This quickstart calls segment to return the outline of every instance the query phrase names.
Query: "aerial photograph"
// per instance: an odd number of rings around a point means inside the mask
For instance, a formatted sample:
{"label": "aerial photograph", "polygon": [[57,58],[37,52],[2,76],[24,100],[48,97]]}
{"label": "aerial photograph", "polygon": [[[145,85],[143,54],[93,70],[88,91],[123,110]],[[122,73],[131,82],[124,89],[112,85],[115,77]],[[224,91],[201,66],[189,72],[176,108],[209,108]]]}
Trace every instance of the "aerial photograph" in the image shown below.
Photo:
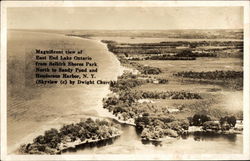
{"label": "aerial photograph", "polygon": [[234,6],[206,7],[175,7],[170,7],[15,7],[7,9],[7,153],[15,155],[74,155],[97,154],[234,154],[243,154],[243,91],[244,37],[243,8]]}

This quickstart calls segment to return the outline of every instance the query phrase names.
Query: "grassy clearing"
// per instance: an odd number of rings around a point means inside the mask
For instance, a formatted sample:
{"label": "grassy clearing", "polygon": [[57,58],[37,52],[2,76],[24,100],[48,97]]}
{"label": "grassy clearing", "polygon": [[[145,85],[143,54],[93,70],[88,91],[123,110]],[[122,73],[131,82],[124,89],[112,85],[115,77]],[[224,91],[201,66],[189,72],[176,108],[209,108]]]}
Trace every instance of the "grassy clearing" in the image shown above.
{"label": "grassy clearing", "polygon": [[[155,61],[151,60],[143,61],[136,61],[140,64],[156,67],[161,69],[162,73],[153,77],[160,77],[165,78],[169,80],[167,84],[146,84],[137,87],[133,90],[150,91],[157,91],[182,90],[198,93],[202,96],[203,100],[159,100],[155,101],[154,106],[157,106],[157,108],[163,108],[167,107],[176,108],[182,107],[182,110],[179,112],[172,115],[178,118],[185,118],[194,114],[199,113],[208,114],[212,116],[212,118],[217,119],[224,115],[231,114],[236,114],[239,118],[243,117],[241,115],[243,107],[242,104],[243,99],[242,95],[242,91],[236,91],[224,87],[222,83],[218,82],[210,81],[204,82],[190,81],[186,81],[185,79],[172,76],[175,73],[185,71],[193,71],[197,72],[206,71],[213,71],[218,70],[227,71],[228,69],[232,69],[238,71],[242,71],[242,59],[236,58],[200,58],[192,62],[188,61]],[[234,95],[237,100],[238,104],[231,105],[230,100]]]}

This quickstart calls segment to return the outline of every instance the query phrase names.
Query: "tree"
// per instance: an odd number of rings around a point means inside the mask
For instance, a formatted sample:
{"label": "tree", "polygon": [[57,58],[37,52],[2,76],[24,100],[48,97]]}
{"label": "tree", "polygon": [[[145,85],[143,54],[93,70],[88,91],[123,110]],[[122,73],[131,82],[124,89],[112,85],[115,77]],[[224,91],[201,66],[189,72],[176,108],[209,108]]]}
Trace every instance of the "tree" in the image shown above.
{"label": "tree", "polygon": [[143,129],[147,124],[148,126],[150,121],[149,118],[144,116],[145,117],[140,117],[135,120],[136,127],[140,129]]}
{"label": "tree", "polygon": [[200,116],[201,115],[195,114],[193,117],[192,121],[194,126],[200,126],[201,125],[201,121]]}
{"label": "tree", "polygon": [[47,143],[51,141],[52,139],[61,140],[59,138],[59,134],[57,130],[57,129],[52,128],[52,129],[45,131],[44,139],[45,139]]}
{"label": "tree", "polygon": [[226,123],[227,123],[232,127],[234,127],[236,124],[236,117],[234,116],[226,116],[221,118],[220,119],[220,124],[223,125]]}
{"label": "tree", "polygon": [[220,126],[220,124],[216,122],[210,121],[208,121],[203,124],[203,129],[206,130],[210,130],[217,131],[221,129]]}
{"label": "tree", "polygon": [[34,143],[45,144],[46,142],[45,137],[41,135],[37,136],[33,141]]}
{"label": "tree", "polygon": [[236,125],[236,118],[233,116],[231,116],[227,118],[227,121],[230,126],[233,127]]}
{"label": "tree", "polygon": [[202,125],[204,122],[211,121],[211,118],[205,115],[201,115],[201,119]]}
{"label": "tree", "polygon": [[176,56],[183,57],[193,57],[194,55],[191,50],[184,50],[178,53],[177,54]]}
{"label": "tree", "polygon": [[149,139],[153,136],[152,135],[149,129],[147,128],[143,129],[143,130],[141,134],[141,137],[148,140]]}
{"label": "tree", "polygon": [[221,117],[220,120],[221,121],[219,121],[221,126],[227,122],[228,117],[226,115],[225,117]]}
{"label": "tree", "polygon": [[193,116],[193,120],[191,121],[193,121],[193,125],[195,126],[199,126],[203,125],[204,122],[212,120],[211,119],[211,118],[205,115],[202,115],[196,114]]}
{"label": "tree", "polygon": [[144,114],[143,112],[143,117],[146,117],[150,115],[148,114],[150,113],[146,112]]}

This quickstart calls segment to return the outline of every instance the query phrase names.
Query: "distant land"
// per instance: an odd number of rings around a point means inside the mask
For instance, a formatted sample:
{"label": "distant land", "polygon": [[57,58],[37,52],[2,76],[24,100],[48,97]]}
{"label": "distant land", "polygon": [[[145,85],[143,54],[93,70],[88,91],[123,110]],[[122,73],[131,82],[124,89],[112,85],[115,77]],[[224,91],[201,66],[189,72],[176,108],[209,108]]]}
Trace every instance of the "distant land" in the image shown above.
{"label": "distant land", "polygon": [[243,29],[193,29],[189,29],[167,30],[58,30],[50,29],[52,30],[45,29],[47,30],[40,29],[42,30],[22,29],[9,29],[12,30],[26,31],[35,32],[58,33],[59,34],[71,34],[92,37],[98,36],[99,37],[105,36],[110,37],[142,37],[163,38],[177,38],[196,39],[227,39],[243,39]]}

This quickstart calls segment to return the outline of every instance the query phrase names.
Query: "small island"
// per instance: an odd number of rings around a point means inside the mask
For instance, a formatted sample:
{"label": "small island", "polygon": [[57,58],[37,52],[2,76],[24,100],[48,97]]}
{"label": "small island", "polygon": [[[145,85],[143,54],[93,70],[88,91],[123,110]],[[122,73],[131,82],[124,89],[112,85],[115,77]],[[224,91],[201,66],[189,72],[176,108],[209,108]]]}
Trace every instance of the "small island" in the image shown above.
{"label": "small island", "polygon": [[40,135],[35,138],[32,143],[24,144],[20,146],[19,151],[22,154],[49,154],[53,155],[55,154],[59,154],[66,150],[70,148],[74,148],[79,145],[82,145],[87,143],[98,142],[114,138],[120,136],[122,132],[119,125],[105,120],[98,120],[100,119],[93,120],[92,118],[84,119],[78,123],[74,124],[65,125],[58,130],[53,128],[49,130],[45,131],[44,135]]}

